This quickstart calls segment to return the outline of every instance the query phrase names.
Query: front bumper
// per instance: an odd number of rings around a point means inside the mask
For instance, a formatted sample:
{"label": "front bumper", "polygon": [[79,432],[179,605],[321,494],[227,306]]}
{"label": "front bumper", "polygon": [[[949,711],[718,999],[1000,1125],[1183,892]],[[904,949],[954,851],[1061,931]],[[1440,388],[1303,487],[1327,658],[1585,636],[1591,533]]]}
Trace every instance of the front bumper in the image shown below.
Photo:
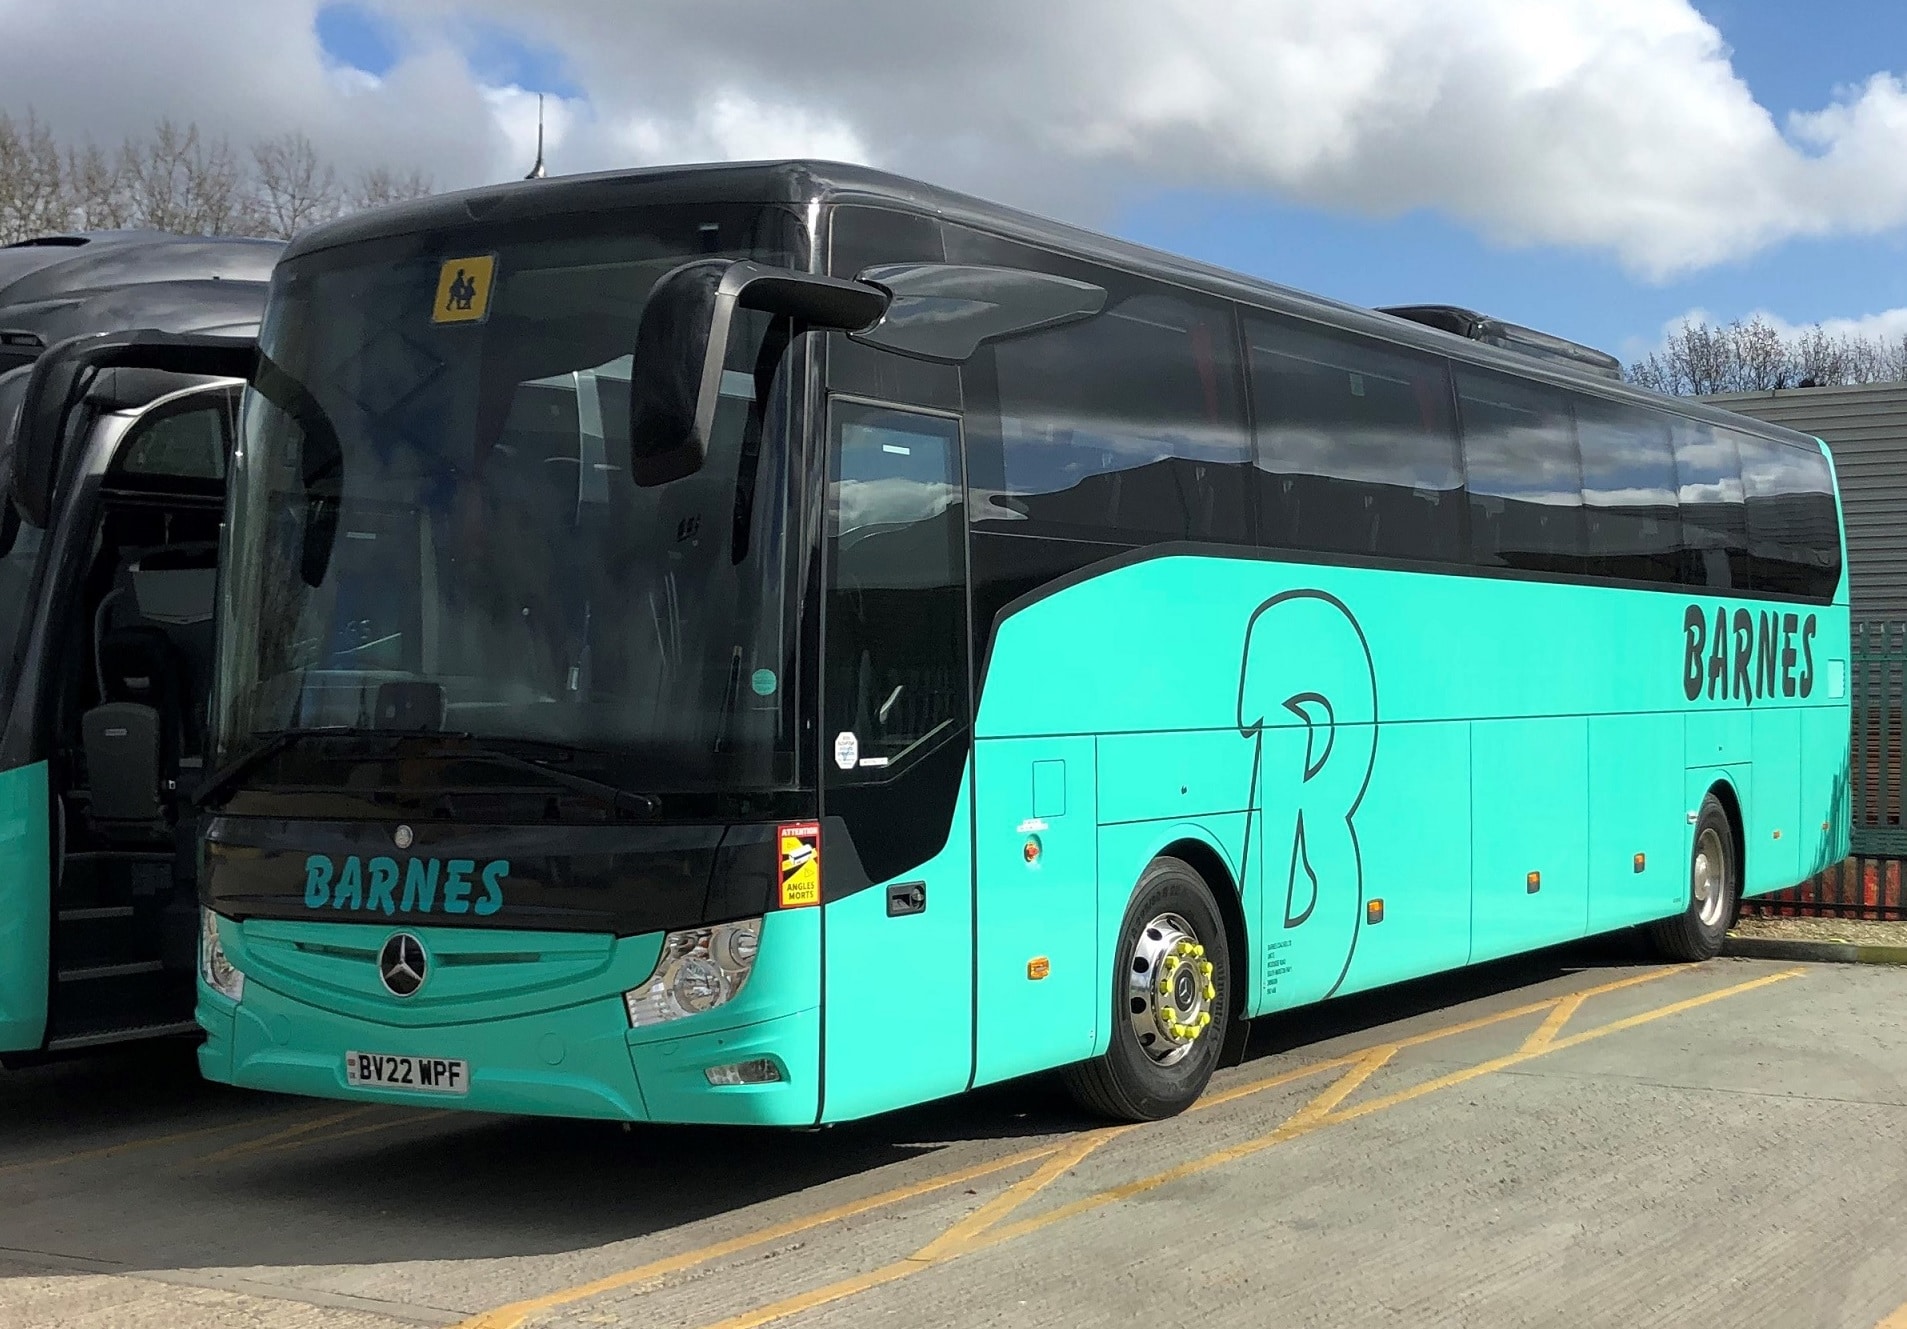
{"label": "front bumper", "polygon": [[[660,946],[659,936],[616,941],[594,981],[567,972],[559,985],[545,990],[523,973],[509,976],[505,1000],[493,990],[428,1008],[411,1008],[370,989],[342,994],[317,975],[298,976],[273,963],[275,946],[291,945],[339,947],[344,924],[274,925],[253,937],[251,927],[220,922],[225,951],[247,976],[242,1001],[235,1004],[201,982],[197,1019],[208,1035],[198,1054],[202,1073],[213,1081],[274,1092],[438,1109],[652,1122],[805,1126],[815,1122],[819,1103],[820,1039],[818,910],[772,914],[765,923],[757,968],[735,1000],[706,1013],[651,1028],[631,1029],[621,993],[640,980]],[[469,1089],[461,1094],[350,1085],[346,1078],[346,1052],[461,1059],[470,1064]],[[782,1075],[777,1082],[716,1087],[707,1081],[708,1068],[755,1059],[769,1059]],[[427,946],[451,946],[459,938],[417,929]],[[581,989],[590,990],[583,999],[554,1001]]]}

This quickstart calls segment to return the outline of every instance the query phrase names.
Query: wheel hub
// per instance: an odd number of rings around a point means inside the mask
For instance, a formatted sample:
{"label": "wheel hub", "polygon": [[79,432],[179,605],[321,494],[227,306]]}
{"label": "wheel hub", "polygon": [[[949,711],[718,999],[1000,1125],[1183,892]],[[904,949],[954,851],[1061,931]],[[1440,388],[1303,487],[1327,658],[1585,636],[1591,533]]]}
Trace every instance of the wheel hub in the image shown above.
{"label": "wheel hub", "polygon": [[1728,903],[1727,868],[1726,852],[1721,835],[1710,825],[1703,829],[1697,843],[1692,872],[1692,893],[1700,921],[1706,927],[1713,927],[1720,922]]}
{"label": "wheel hub", "polygon": [[1129,1005],[1132,1027],[1142,1049],[1157,1063],[1168,1066],[1182,1059],[1210,1026],[1216,997],[1213,962],[1206,958],[1205,946],[1189,923],[1179,915],[1167,913],[1154,918],[1138,934],[1129,969]]}

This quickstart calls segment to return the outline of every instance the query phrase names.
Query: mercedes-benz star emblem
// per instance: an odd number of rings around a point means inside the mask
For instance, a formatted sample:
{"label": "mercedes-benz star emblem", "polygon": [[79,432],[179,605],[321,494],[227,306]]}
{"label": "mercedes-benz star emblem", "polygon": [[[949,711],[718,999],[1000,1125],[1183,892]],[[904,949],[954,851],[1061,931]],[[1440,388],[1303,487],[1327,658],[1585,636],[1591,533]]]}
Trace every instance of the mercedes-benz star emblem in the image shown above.
{"label": "mercedes-benz star emblem", "polygon": [[414,840],[413,829],[408,825],[400,825],[395,830],[393,838],[396,847],[401,850],[410,848]]}
{"label": "mercedes-benz star emblem", "polygon": [[407,998],[415,994],[424,983],[429,964],[422,943],[410,933],[398,933],[389,938],[381,950],[378,963],[380,977],[386,989],[399,998]]}

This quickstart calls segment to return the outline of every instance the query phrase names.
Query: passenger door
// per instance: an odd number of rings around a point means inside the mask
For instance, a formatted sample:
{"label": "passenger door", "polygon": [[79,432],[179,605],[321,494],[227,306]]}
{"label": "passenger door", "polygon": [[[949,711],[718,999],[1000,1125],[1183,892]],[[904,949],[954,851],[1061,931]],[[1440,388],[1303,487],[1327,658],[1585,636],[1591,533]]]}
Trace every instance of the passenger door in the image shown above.
{"label": "passenger door", "polygon": [[[52,764],[65,808],[53,892],[52,968],[47,1045],[55,1050],[194,1031],[197,962],[196,817],[189,798],[203,773],[217,544],[199,540],[124,551],[105,600],[92,588],[71,582],[54,592],[70,618],[65,640],[90,645],[86,684],[68,696],[92,698],[84,715],[61,714],[54,743],[68,754]],[[160,399],[129,420],[124,413],[101,420],[89,440],[105,491],[98,501],[64,509],[76,518],[67,538],[91,543],[111,503],[191,513],[215,541],[227,459],[232,441],[237,389],[223,386]],[[148,717],[157,749],[126,745],[142,731],[126,717]]]}
{"label": "passenger door", "polygon": [[968,1086],[972,1053],[973,918],[965,494],[959,418],[955,416],[837,396],[830,405],[822,700],[825,1086],[824,1118],[841,1119],[959,1092]]}

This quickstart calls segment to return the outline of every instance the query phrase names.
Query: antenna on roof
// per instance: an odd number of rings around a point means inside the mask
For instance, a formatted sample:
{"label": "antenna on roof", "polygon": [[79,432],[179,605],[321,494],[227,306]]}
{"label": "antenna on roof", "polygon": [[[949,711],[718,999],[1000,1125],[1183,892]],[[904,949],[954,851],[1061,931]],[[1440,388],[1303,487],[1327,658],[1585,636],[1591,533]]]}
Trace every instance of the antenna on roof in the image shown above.
{"label": "antenna on roof", "polygon": [[541,179],[547,176],[544,158],[544,133],[543,94],[538,94],[537,153],[535,163],[525,179]]}

